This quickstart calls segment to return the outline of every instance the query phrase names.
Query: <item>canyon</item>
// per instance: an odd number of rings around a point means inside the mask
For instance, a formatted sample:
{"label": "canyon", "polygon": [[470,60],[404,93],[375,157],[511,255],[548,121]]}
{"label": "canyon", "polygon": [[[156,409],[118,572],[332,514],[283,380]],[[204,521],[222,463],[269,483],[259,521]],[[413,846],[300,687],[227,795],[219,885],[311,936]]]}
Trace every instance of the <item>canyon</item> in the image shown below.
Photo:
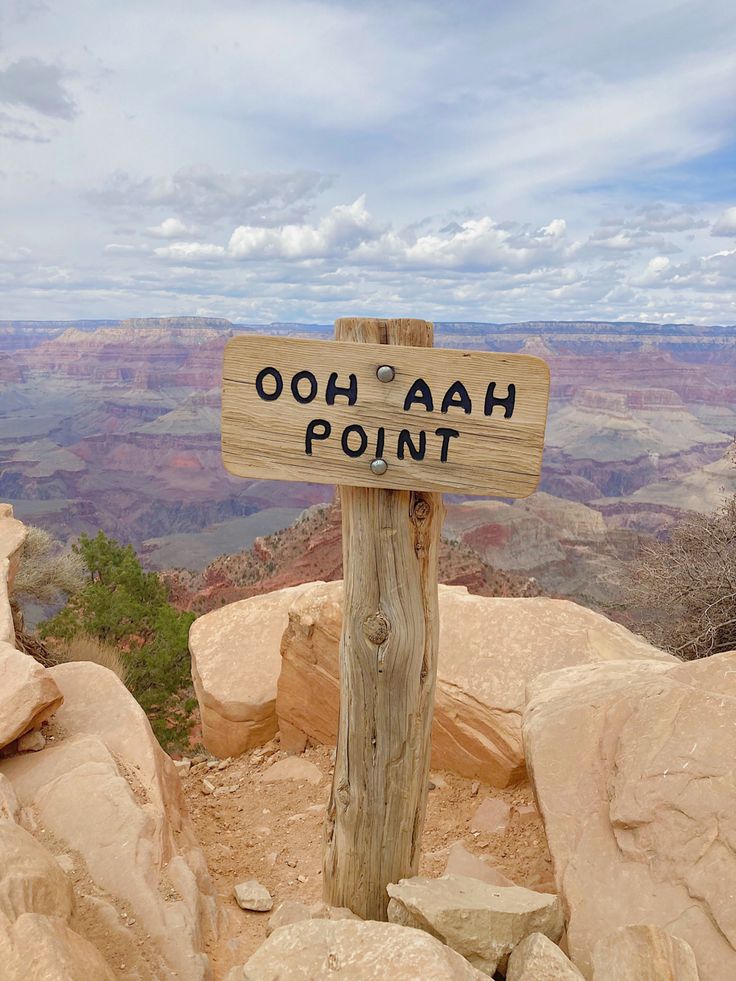
{"label": "canyon", "polygon": [[[234,324],[220,319],[192,317],[79,322],[0,322],[0,497],[12,503],[20,519],[44,527],[64,542],[99,529],[137,548],[150,568],[181,568],[199,574],[221,555],[246,551],[257,540],[289,526],[305,508],[332,500],[332,487],[234,478],[223,469],[220,452],[220,388],[224,344],[239,332],[329,339],[332,326],[295,324]],[[543,357],[551,367],[552,389],[540,495],[514,504],[449,497],[448,531],[494,565],[530,576],[542,565],[558,568],[547,589],[573,574],[601,591],[590,571],[591,545],[574,541],[581,514],[593,511],[604,527],[596,539],[614,563],[627,560],[641,536],[662,535],[683,511],[714,508],[736,485],[736,470],[727,457],[736,432],[736,328],[681,325],[537,322],[525,324],[437,323],[436,346],[527,353]],[[530,540],[517,532],[524,526],[541,552],[524,558]],[[586,506],[582,513],[563,506],[564,502]]]}

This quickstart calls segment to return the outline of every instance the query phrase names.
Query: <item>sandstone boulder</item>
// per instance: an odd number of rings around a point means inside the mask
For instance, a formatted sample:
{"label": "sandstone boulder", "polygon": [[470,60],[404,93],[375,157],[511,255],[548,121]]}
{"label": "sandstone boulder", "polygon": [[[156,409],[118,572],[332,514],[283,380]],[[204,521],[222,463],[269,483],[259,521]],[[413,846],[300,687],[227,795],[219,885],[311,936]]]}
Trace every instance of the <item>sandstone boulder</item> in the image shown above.
{"label": "sandstone boulder", "polygon": [[71,883],[51,854],[25,830],[13,821],[0,821],[0,914],[12,921],[24,913],[37,913],[61,917],[68,921],[73,909],[73,892]]}
{"label": "sandstone boulder", "polygon": [[732,885],[736,875],[736,808],[733,762],[736,758],[736,651],[689,663],[613,662],[558,671],[530,687],[530,700],[524,719],[524,742],[554,864],[556,880],[568,913],[568,941],[571,958],[588,975],[595,943],[617,929],[637,922],[661,927],[692,946],[701,976],[709,981],[726,981],[736,976],[736,913]]}
{"label": "sandstone boulder", "polygon": [[[509,958],[506,976],[506,981],[584,981],[583,976],[556,944],[540,933],[533,933],[528,936],[514,949]],[[609,981],[619,981],[618,975],[612,975]]]}
{"label": "sandstone boulder", "polygon": [[[618,659],[656,659],[672,666],[675,659],[651,646],[621,626],[596,613],[568,601],[543,598],[489,598],[469,594],[463,587],[440,586],[440,633],[438,677],[432,738],[432,765],[502,787],[524,775],[524,763],[520,728],[526,685],[541,673],[566,666]],[[283,748],[290,748],[291,733],[305,734],[316,741],[332,745],[336,739],[339,695],[338,651],[341,628],[342,582],[333,582],[306,587],[292,605],[282,647],[282,666],[276,703]],[[228,663],[236,664],[237,654],[231,650]]]}
{"label": "sandstone boulder", "polygon": [[475,967],[491,977],[498,968],[504,972],[509,954],[524,937],[533,932],[541,932],[553,940],[560,939],[564,926],[562,908],[557,896],[538,893],[519,887],[491,886],[478,880],[459,876],[443,876],[437,879],[414,877],[386,886],[389,895],[388,916],[390,922],[425,930],[462,955]]}
{"label": "sandstone boulder", "polygon": [[15,646],[15,632],[9,599],[18,565],[21,549],[26,537],[26,529],[23,523],[14,518],[12,506],[0,503],[0,642]]}
{"label": "sandstone boulder", "polygon": [[62,703],[63,697],[50,672],[29,656],[18,651],[8,643],[0,642],[0,749],[8,745],[29,730],[38,727],[52,716]]}
{"label": "sandstone boulder", "polygon": [[209,975],[209,964],[203,948],[214,930],[215,901],[206,866],[184,807],[180,780],[173,764],[156,742],[144,713],[113,672],[90,663],[64,664],[50,670],[66,698],[58,718],[63,735],[41,753],[17,756],[0,762],[0,770],[11,783],[21,805],[21,819],[28,832],[49,835],[49,846],[59,861],[82,873],[75,896],[102,939],[121,931],[120,909],[137,924],[126,932],[128,948],[138,950],[138,935],[146,944],[146,954],[160,977],[172,976],[199,981]]}
{"label": "sandstone boulder", "polygon": [[304,921],[277,929],[245,964],[241,977],[246,981],[325,981],[335,979],[350,981],[384,981],[388,979],[421,979],[425,981],[484,981],[484,976],[459,955],[423,931],[409,929],[393,924],[373,921],[361,922],[322,919]]}
{"label": "sandstone boulder", "polygon": [[267,742],[277,731],[275,704],[278,678],[281,668],[280,644],[288,621],[288,609],[302,592],[314,584],[283,589],[239,601],[199,617],[190,628],[189,643],[192,660],[192,675],[202,720],[204,746],[218,758],[241,755],[247,749]]}
{"label": "sandstone boulder", "polygon": [[688,981],[700,981],[694,954],[691,947],[683,940],[672,936],[661,929],[648,925],[634,925],[621,928],[598,942],[593,952],[593,981]]}
{"label": "sandstone boulder", "polygon": [[0,913],[0,960],[3,981],[84,981],[116,981],[117,976],[100,953],[92,944],[68,927],[61,917],[31,913],[24,913],[12,922]]}

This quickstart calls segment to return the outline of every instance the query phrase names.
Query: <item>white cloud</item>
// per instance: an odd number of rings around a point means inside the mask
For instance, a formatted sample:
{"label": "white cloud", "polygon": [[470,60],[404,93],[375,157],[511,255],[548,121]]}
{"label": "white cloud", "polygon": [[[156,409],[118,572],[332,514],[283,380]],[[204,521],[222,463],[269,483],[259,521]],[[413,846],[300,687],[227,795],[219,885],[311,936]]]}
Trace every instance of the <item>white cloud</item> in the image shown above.
{"label": "white cloud", "polygon": [[226,255],[225,249],[221,246],[206,243],[192,242],[176,242],[171,245],[154,249],[154,255],[160,258],[172,259],[187,262],[213,261],[221,258]]}
{"label": "white cloud", "polygon": [[731,236],[736,235],[736,205],[724,210],[713,225],[712,232],[713,236]]}
{"label": "white cloud", "polygon": [[380,230],[365,207],[365,197],[361,196],[351,204],[336,206],[316,225],[285,225],[279,228],[271,229],[241,225],[233,231],[228,246],[228,254],[237,259],[252,259],[275,258],[298,260],[333,257],[350,252],[362,244],[373,240],[380,235]]}
{"label": "white cloud", "polygon": [[147,228],[145,234],[151,237],[165,239],[182,239],[192,237],[196,231],[193,227],[188,226],[178,218],[174,217],[170,217],[163,220],[160,224]]}

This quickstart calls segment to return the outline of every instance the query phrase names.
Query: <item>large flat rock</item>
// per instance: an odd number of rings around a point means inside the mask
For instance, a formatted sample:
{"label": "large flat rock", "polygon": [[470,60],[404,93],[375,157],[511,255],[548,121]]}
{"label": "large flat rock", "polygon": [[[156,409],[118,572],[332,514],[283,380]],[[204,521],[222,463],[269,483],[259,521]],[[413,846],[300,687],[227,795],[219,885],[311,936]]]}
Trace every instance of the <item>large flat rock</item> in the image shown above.
{"label": "large flat rock", "polygon": [[280,645],[288,620],[288,610],[294,602],[312,583],[283,589],[239,601],[199,617],[190,628],[189,643],[192,660],[192,675],[202,720],[204,746],[219,759],[240,755],[249,748],[266,743],[277,731],[276,706],[277,683],[281,667]]}
{"label": "large flat rock", "polygon": [[425,932],[383,922],[317,919],[304,921],[282,927],[276,930],[246,963],[240,976],[246,981],[331,981],[338,978],[347,981],[384,981],[388,979],[421,979],[425,981],[486,981],[486,976],[475,969],[461,956]]}
{"label": "large flat rock", "polygon": [[516,886],[493,886],[474,878],[455,875],[445,875],[437,879],[416,876],[387,886],[389,896],[388,917],[392,923],[425,930],[459,953],[481,972],[492,977],[498,968],[505,973],[509,954],[530,933],[541,933],[556,942],[562,934],[564,926],[561,903],[557,896],[537,892]]}
{"label": "large flat rock", "polygon": [[524,717],[524,740],[528,761],[568,919],[568,945],[573,962],[590,978],[594,946],[618,929],[637,924],[659,927],[693,947],[701,979],[728,981],[736,976],[736,905],[732,894],[736,875],[736,795],[734,773],[736,754],[736,651],[689,663],[613,662],[558,671],[530,685],[530,701]]}
{"label": "large flat rock", "polygon": [[[439,586],[440,630],[438,677],[432,738],[432,765],[502,787],[524,776],[521,720],[527,684],[541,674],[562,667],[619,659],[636,661],[654,659],[672,666],[676,660],[609,619],[569,601],[543,598],[489,598],[469,594],[464,587]],[[281,650],[283,662],[275,704],[284,746],[288,747],[292,732],[301,733],[318,742],[333,744],[336,738],[339,697],[338,652],[342,621],[342,583],[338,581],[305,587],[292,604]]]}

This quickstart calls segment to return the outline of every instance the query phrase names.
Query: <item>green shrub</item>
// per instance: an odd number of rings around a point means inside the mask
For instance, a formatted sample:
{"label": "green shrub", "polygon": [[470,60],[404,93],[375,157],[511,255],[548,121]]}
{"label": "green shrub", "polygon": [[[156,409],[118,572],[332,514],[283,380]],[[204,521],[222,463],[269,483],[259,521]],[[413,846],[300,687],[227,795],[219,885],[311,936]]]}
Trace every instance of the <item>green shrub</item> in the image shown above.
{"label": "green shrub", "polygon": [[148,715],[155,733],[165,748],[178,748],[186,743],[189,712],[184,708],[191,693],[190,662],[187,640],[194,614],[177,610],[168,601],[168,590],[155,573],[143,570],[132,546],[124,546],[100,532],[93,539],[83,534],[73,551],[82,558],[86,572],[86,582],[82,589],[70,598],[64,608],[40,627],[41,636],[69,642],[81,633],[119,648],[125,669],[127,685]]}

